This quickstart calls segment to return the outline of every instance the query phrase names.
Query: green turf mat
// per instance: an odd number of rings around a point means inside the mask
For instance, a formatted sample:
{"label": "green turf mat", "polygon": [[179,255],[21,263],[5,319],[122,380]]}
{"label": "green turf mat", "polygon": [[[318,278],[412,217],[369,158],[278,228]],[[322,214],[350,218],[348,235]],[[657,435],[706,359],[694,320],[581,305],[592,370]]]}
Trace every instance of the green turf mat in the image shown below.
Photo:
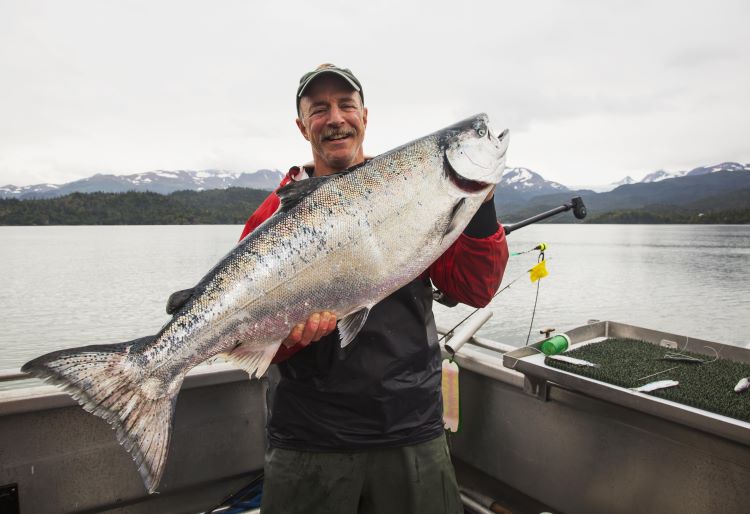
{"label": "green turf mat", "polygon": [[[750,391],[735,394],[734,387],[741,378],[750,377],[750,364],[723,359],[699,364],[659,360],[669,353],[677,353],[678,351],[639,340],[611,338],[601,342],[585,345],[580,348],[566,352],[565,355],[599,364],[598,368],[576,366],[546,358],[545,363],[549,366],[626,388],[635,388],[658,380],[675,380],[679,382],[678,386],[647,393],[666,399],[745,421],[750,421]],[[710,361],[714,359],[713,354],[705,355],[689,352],[679,352],[697,358]],[[647,378],[641,378],[670,368],[676,368]]]}

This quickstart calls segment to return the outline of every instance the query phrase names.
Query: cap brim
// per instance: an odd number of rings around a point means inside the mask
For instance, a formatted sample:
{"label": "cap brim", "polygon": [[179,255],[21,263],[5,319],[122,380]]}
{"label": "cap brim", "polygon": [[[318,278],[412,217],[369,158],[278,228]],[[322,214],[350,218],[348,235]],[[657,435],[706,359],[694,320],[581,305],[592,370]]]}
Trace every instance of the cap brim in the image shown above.
{"label": "cap brim", "polygon": [[357,92],[361,92],[360,86],[344,73],[338,70],[334,69],[322,69],[315,72],[303,83],[299,86],[298,91],[297,98],[301,98],[307,88],[312,82],[323,74],[334,74],[342,78]]}

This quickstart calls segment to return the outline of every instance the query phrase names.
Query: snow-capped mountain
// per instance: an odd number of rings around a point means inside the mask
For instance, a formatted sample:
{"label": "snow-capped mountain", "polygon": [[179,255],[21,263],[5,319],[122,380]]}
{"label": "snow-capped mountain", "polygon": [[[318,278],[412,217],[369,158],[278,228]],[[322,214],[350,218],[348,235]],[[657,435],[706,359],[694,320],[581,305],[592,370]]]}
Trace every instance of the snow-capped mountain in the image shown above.
{"label": "snow-capped mountain", "polygon": [[510,189],[522,193],[532,194],[535,195],[568,191],[567,187],[556,182],[545,180],[542,176],[535,172],[526,168],[519,167],[515,168],[506,168],[497,189]]}
{"label": "snow-capped mountain", "polygon": [[685,172],[678,172],[674,173],[663,170],[658,170],[644,176],[639,182],[642,183],[648,183],[659,182],[663,180],[680,177]]}
{"label": "snow-capped mountain", "polygon": [[585,190],[589,190],[593,191],[597,193],[602,193],[611,191],[621,186],[626,185],[637,183],[637,181],[629,176],[627,176],[622,179],[618,181],[603,185],[582,185],[573,187],[573,189]]}
{"label": "snow-capped mountain", "polygon": [[8,185],[0,187],[0,198],[19,198],[25,195],[40,197],[45,195],[48,191],[53,191],[61,186],[57,185],[51,184],[36,184],[38,185],[24,186],[20,186]]}
{"label": "snow-capped mountain", "polygon": [[696,168],[686,172],[684,172],[682,176],[693,176],[725,171],[750,171],[750,163],[746,164],[743,164],[735,162],[724,162],[716,165]]}
{"label": "snow-capped mountain", "polygon": [[620,186],[638,183],[653,183],[665,180],[687,176],[693,176],[724,171],[750,171],[750,164],[744,164],[733,162],[726,162],[710,166],[698,167],[688,171],[681,171],[671,172],[664,170],[658,170],[647,174],[641,180],[637,181],[628,176],[616,182],[605,185],[595,185],[577,186],[573,189],[588,189],[599,193],[611,191]]}
{"label": "snow-capped mountain", "polygon": [[272,190],[277,187],[283,175],[279,170],[262,169],[255,172],[235,172],[223,170],[202,170],[198,171],[186,170],[170,171],[160,170],[128,175],[97,174],[91,177],[59,185],[49,184],[42,184],[27,186],[17,186],[9,185],[0,187],[0,198],[45,198],[62,196],[75,192],[109,192],[148,191],[165,194],[180,190],[192,190],[225,189],[231,187],[244,187],[257,189]]}
{"label": "snow-capped mountain", "polygon": [[735,162],[725,162],[710,166],[698,167],[688,171],[668,172],[664,170],[659,170],[646,175],[640,182],[645,183],[658,182],[667,179],[689,176],[705,175],[706,174],[725,171],[750,171],[750,164],[743,164]]}
{"label": "snow-capped mountain", "polygon": [[622,179],[611,184],[609,185],[611,185],[613,189],[620,186],[632,184],[636,182],[632,177],[628,176],[626,176],[626,177]]}
{"label": "snow-capped mountain", "polygon": [[[194,190],[223,189],[231,187],[242,187],[266,190],[274,190],[284,175],[278,170],[261,169],[255,172],[238,172],[222,170],[206,170],[196,171],[186,170],[170,171],[160,170],[128,175],[97,174],[88,178],[63,184],[40,184],[28,186],[18,186],[8,185],[0,187],[0,198],[47,198],[61,196],[76,192],[111,192],[148,191],[165,194],[180,190]],[[506,168],[496,192],[505,199],[526,199],[536,196],[561,192],[586,189],[599,193],[612,191],[618,187],[639,183],[653,183],[668,179],[727,171],[750,171],[750,165],[733,162],[726,162],[715,165],[699,167],[686,171],[670,172],[661,170],[648,174],[638,182],[629,176],[608,185],[568,187],[556,182],[546,180],[538,173],[524,167]]]}

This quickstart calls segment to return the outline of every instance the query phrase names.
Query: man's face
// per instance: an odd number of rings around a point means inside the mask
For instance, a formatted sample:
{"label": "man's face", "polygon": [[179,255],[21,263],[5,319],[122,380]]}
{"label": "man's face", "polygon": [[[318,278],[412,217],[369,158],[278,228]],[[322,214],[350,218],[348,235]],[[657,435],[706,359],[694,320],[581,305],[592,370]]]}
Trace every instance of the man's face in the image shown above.
{"label": "man's face", "polygon": [[343,170],[364,160],[363,143],[367,121],[367,109],[363,107],[360,94],[341,78],[330,74],[325,74],[316,79],[306,90],[300,101],[300,118],[295,121],[303,136],[311,143],[316,175],[326,175]]}

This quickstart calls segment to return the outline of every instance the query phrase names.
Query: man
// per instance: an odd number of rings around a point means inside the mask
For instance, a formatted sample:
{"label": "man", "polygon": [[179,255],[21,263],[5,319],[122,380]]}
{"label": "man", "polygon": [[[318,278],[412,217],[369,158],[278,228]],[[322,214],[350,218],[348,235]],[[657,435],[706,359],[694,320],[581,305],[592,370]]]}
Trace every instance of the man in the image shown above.
{"label": "man", "polygon": [[[268,425],[269,449],[266,457],[263,513],[459,513],[463,511],[443,432],[441,395],[440,354],[432,310],[432,282],[454,300],[475,306],[487,305],[499,286],[508,256],[503,230],[497,223],[491,193],[458,240],[422,275],[375,306],[354,342],[342,350],[335,329],[336,317],[330,312],[313,313],[304,325],[295,326],[276,355],[280,378],[273,391]],[[360,81],[348,70],[327,63],[302,76],[297,92],[297,127],[311,146],[314,161],[309,165],[291,168],[281,184],[336,173],[366,161],[363,146],[368,114]],[[276,211],[280,200],[272,193],[247,221],[241,240]]]}

